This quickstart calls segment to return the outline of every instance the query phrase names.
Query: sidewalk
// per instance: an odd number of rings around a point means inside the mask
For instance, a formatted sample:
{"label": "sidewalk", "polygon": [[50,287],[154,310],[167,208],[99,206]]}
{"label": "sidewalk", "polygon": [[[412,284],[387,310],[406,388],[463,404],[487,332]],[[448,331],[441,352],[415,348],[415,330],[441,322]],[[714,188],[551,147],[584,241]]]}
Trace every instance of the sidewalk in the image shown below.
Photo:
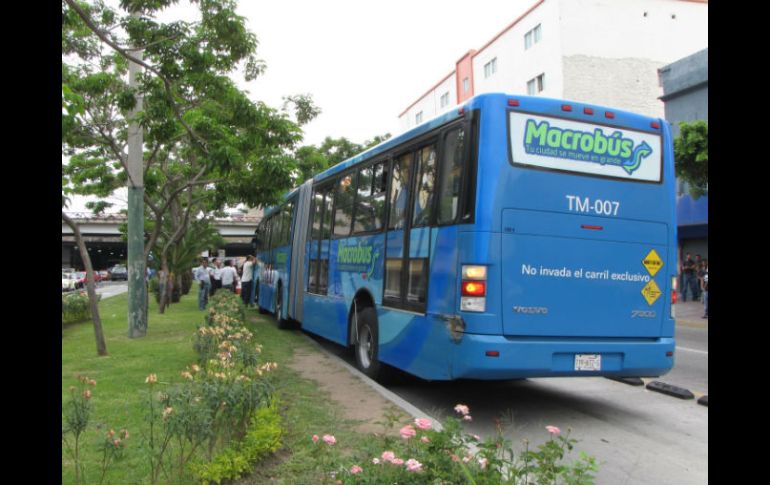
{"label": "sidewalk", "polygon": [[703,328],[708,329],[708,318],[701,318],[704,314],[704,304],[698,301],[690,301],[684,302],[678,301],[675,307],[676,324],[690,327]]}

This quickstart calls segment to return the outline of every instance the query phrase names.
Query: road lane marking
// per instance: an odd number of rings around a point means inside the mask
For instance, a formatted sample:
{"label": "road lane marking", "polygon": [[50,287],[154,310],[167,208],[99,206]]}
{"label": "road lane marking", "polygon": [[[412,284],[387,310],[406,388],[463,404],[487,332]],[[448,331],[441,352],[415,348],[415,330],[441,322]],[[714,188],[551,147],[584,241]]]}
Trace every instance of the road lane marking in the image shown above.
{"label": "road lane marking", "polygon": [[692,352],[708,355],[708,351],[705,351],[694,349],[684,347],[676,346],[676,349],[679,350],[687,351]]}

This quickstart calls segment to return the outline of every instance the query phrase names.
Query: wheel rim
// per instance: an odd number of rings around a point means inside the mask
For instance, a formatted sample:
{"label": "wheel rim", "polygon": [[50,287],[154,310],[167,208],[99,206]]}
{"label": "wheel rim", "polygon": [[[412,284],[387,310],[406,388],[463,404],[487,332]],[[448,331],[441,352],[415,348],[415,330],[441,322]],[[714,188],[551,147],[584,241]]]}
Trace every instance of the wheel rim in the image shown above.
{"label": "wheel rim", "polygon": [[374,346],[373,347],[372,337],[368,326],[364,325],[360,330],[359,334],[358,351],[359,359],[363,368],[369,368],[373,360]]}

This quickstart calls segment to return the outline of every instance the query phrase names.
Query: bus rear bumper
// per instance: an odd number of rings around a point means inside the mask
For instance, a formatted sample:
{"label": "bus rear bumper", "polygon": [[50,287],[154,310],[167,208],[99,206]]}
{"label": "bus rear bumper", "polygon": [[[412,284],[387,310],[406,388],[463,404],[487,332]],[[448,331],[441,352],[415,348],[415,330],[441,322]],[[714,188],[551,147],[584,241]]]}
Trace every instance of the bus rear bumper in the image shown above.
{"label": "bus rear bumper", "polygon": [[[451,378],[462,378],[490,380],[541,377],[594,376],[637,377],[658,377],[670,371],[674,363],[675,342],[673,338],[641,339],[597,339],[519,338],[487,335],[465,334],[457,344],[452,360]],[[601,356],[601,369],[597,371],[575,371],[575,356],[579,354],[597,354]]]}

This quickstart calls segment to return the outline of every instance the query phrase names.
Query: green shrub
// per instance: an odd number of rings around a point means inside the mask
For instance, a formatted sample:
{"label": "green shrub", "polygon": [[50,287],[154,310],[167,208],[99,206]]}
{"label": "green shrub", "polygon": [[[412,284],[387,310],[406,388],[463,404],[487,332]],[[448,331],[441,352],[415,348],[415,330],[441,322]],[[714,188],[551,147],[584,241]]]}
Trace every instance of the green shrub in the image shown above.
{"label": "green shrub", "polygon": [[210,463],[194,463],[190,465],[191,469],[204,485],[211,483],[219,484],[224,480],[230,480],[235,479],[252,470],[255,463],[266,456],[278,450],[282,444],[282,422],[277,405],[274,400],[270,405],[256,410],[252,417],[249,428],[243,440],[235,443],[221,452]]}
{"label": "green shrub", "polygon": [[[90,309],[88,296],[85,291],[80,291],[62,296],[62,323],[72,323],[86,320],[90,318]],[[97,301],[101,300],[101,295],[97,294]]]}

